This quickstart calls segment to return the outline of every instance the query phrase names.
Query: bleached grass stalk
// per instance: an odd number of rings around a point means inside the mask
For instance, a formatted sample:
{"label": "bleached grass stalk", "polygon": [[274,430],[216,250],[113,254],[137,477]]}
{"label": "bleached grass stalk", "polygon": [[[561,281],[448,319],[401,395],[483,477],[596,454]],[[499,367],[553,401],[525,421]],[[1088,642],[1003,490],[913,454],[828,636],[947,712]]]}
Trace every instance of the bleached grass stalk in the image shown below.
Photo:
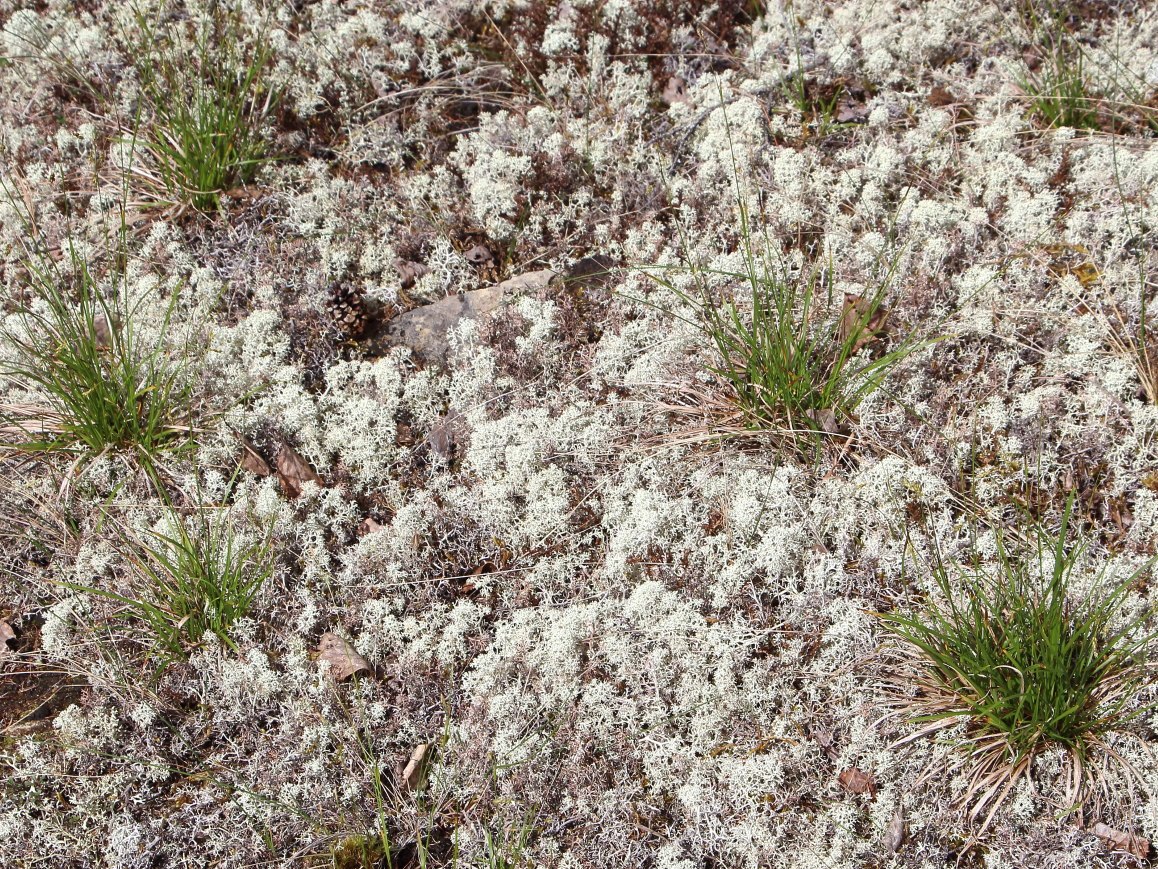
{"label": "bleached grass stalk", "polygon": [[1119,611],[1135,579],[1149,564],[1119,581],[1101,574],[1087,597],[1076,599],[1070,584],[1072,571],[1086,549],[1082,543],[1066,549],[1073,498],[1065,506],[1057,535],[1036,528],[1026,552],[1010,552],[1005,534],[997,533],[997,562],[993,571],[951,571],[938,553],[929,567],[942,601],[912,614],[881,614],[880,619],[897,640],[916,694],[901,701],[920,730],[897,745],[964,723],[967,729],[957,767],[966,769],[970,784],[960,800],[973,820],[988,809],[982,828],[986,828],[1020,779],[1028,774],[1034,759],[1046,749],[1061,747],[1070,758],[1064,805],[1077,808],[1098,788],[1099,775],[1094,756],[1101,754],[1132,770],[1104,739],[1154,708],[1135,702],[1140,691],[1158,681],[1158,675],[1147,657],[1156,632],[1146,626],[1150,612],[1119,621]]}

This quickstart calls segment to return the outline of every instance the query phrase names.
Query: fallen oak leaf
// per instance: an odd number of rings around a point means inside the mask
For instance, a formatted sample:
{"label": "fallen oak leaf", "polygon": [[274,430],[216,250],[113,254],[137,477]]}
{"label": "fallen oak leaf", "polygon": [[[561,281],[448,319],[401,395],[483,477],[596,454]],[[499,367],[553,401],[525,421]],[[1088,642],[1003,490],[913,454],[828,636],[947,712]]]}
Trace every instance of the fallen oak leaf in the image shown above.
{"label": "fallen oak leaf", "polygon": [[359,654],[351,644],[337,634],[326,632],[319,640],[318,662],[329,664],[331,676],[338,682],[344,682],[355,676],[368,675],[373,674],[373,669],[367,660]]}
{"label": "fallen oak leaf", "polygon": [[839,784],[847,791],[854,794],[867,794],[871,797],[875,797],[876,789],[875,780],[872,775],[864,772],[857,768],[849,768],[841,772],[838,777]]}
{"label": "fallen oak leaf", "polygon": [[1092,833],[1113,851],[1125,852],[1141,860],[1147,859],[1151,845],[1150,841],[1140,836],[1120,831],[1099,822],[1093,826]]}
{"label": "fallen oak leaf", "polygon": [[272,470],[267,462],[247,440],[243,438],[241,440],[242,454],[239,464],[240,468],[256,476],[265,477],[272,475]]}
{"label": "fallen oak leaf", "polygon": [[306,483],[313,482],[321,486],[325,486],[323,480],[311,466],[287,443],[283,442],[276,460],[278,478],[287,497],[293,500],[299,496]]}
{"label": "fallen oak leaf", "polygon": [[849,354],[854,354],[862,348],[886,334],[889,311],[882,305],[859,295],[847,292],[836,335],[842,348],[851,340],[853,342]]}

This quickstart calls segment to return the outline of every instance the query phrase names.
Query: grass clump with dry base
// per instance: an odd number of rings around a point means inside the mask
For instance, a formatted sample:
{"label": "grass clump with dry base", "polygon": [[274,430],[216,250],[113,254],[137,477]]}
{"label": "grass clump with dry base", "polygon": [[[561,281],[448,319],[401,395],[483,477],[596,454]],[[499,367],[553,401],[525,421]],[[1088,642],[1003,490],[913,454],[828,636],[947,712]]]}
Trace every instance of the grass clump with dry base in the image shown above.
{"label": "grass clump with dry base", "polygon": [[[133,454],[142,467],[151,468],[160,453],[188,443],[192,427],[193,388],[186,362],[170,353],[164,341],[142,337],[135,324],[145,297],[133,300],[122,274],[112,295],[103,290],[86,257],[70,244],[63,267],[44,250],[33,248],[26,260],[30,301],[0,332],[10,351],[0,366],[0,374],[11,386],[36,398],[0,405],[0,435],[6,448],[29,453],[71,453],[82,463],[111,450]],[[160,333],[166,333],[176,301],[176,293],[167,302]]]}
{"label": "grass clump with dry base", "polygon": [[1073,573],[1087,546],[1067,544],[1073,497],[1064,508],[1057,535],[1033,528],[1034,543],[1015,551],[1004,533],[996,533],[997,560],[994,570],[951,570],[938,553],[930,567],[940,601],[915,614],[881,614],[885,626],[899,642],[906,684],[916,685],[916,694],[901,701],[920,730],[897,745],[965,723],[966,729],[956,770],[966,770],[970,783],[959,801],[970,806],[971,819],[990,809],[981,829],[985,829],[1019,780],[1030,774],[1033,761],[1043,752],[1060,746],[1070,758],[1063,807],[1075,809],[1094,793],[1100,780],[1095,756],[1103,755],[1132,770],[1104,739],[1154,708],[1135,701],[1141,691],[1158,681],[1158,675],[1145,659],[1156,632],[1147,627],[1150,612],[1122,617],[1119,611],[1134,581],[1150,564],[1117,581],[1101,571],[1092,588],[1079,597],[1072,584]]}
{"label": "grass clump with dry base", "polygon": [[[834,263],[804,264],[795,274],[788,263],[776,257],[774,244],[766,232],[755,238],[753,221],[738,181],[734,182],[743,271],[704,268],[688,256],[691,290],[683,289],[665,275],[671,268],[645,269],[645,274],[693,311],[693,317],[677,317],[690,324],[710,342],[714,359],[708,370],[724,382],[732,412],[725,412],[716,428],[721,432],[774,432],[785,435],[786,446],[801,454],[818,457],[825,437],[846,435],[856,420],[856,408],[881,386],[892,370],[923,343],[911,335],[884,350],[889,314],[884,302],[894,282],[899,257],[878,257],[875,287],[865,295],[846,294],[837,315],[825,315],[834,309]],[[724,117],[734,177],[740,178],[730,123],[725,110]],[[740,287],[740,293],[714,291],[713,283]],[[683,249],[691,250],[685,236]]]}
{"label": "grass clump with dry base", "polygon": [[191,37],[182,36],[173,25],[152,24],[142,12],[137,14],[137,28],[144,35],[137,47],[135,66],[150,117],[130,133],[130,143],[147,157],[134,171],[139,180],[157,201],[210,213],[219,207],[221,195],[236,186],[251,182],[259,167],[271,159],[264,127],[276,110],[281,92],[267,83],[267,72],[274,53],[265,32],[259,33],[253,46],[245,45],[237,11],[224,10],[216,16],[213,30],[199,30]]}
{"label": "grass clump with dry base", "polygon": [[[880,353],[877,346],[886,339],[888,313],[884,301],[894,276],[895,261],[888,265],[873,291],[865,296],[845,295],[839,315],[829,316],[824,312],[834,310],[831,271],[816,264],[793,274],[787,265],[773,261],[767,244],[758,251],[752,241],[748,214],[741,203],[741,230],[744,270],[737,272],[689,266],[694,288],[685,291],[659,270],[648,275],[692,310],[695,317],[681,319],[692,324],[710,343],[714,359],[707,369],[723,381],[733,412],[721,419],[721,429],[781,432],[800,451],[815,454],[825,437],[845,434],[856,420],[855,411],[867,396],[879,389],[893,368],[921,345],[909,337]],[[715,292],[710,285],[722,279],[742,288],[739,294]]]}
{"label": "grass clump with dry base", "polygon": [[230,628],[249,613],[257,595],[273,571],[274,561],[268,538],[246,539],[236,532],[226,509],[201,508],[186,516],[169,507],[165,512],[166,531],[152,530],[143,536],[122,532],[123,548],[129,567],[129,587],[124,594],[86,585],[66,583],[68,588],[107,599],[121,605],[119,616],[132,618],[144,628],[147,644],[163,664],[185,658],[188,649],[212,632],[229,648],[236,648],[229,634]]}

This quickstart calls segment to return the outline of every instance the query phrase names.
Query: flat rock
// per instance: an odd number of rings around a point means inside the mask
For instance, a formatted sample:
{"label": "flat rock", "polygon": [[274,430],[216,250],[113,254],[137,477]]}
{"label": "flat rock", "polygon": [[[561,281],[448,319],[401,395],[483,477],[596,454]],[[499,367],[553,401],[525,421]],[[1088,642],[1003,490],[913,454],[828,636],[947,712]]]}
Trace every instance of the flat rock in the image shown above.
{"label": "flat rock", "polygon": [[524,274],[493,286],[463,293],[410,310],[391,319],[380,334],[371,339],[371,351],[384,352],[392,347],[401,346],[409,347],[414,355],[425,364],[445,366],[449,351],[447,331],[465,319],[476,319],[492,313],[515,298],[545,289],[558,274],[553,270],[545,269]]}

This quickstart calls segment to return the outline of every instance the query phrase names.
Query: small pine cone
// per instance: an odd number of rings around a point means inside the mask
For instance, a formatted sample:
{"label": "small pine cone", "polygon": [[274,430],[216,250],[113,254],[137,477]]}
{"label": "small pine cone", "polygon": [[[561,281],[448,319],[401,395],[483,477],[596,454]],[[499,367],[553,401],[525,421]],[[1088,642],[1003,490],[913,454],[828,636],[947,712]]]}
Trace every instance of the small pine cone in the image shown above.
{"label": "small pine cone", "polygon": [[349,283],[344,282],[333,285],[327,303],[327,310],[337,330],[347,337],[356,338],[363,334],[370,316],[367,303],[361,292]]}

